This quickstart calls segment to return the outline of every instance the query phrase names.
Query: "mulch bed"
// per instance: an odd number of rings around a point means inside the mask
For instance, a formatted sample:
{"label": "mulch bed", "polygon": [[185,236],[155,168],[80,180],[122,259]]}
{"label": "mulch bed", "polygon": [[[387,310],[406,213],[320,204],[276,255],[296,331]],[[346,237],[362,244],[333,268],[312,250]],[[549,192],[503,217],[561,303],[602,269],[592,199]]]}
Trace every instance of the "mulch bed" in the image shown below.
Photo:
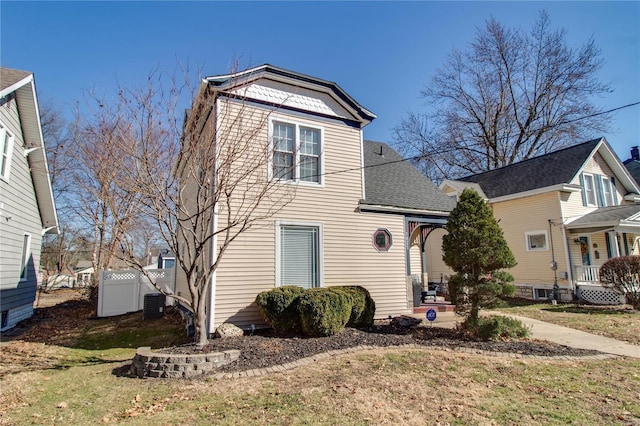
{"label": "mulch bed", "polygon": [[[469,348],[487,351],[513,353],[525,355],[552,356],[583,356],[600,354],[596,351],[577,349],[540,340],[478,341],[456,330],[425,326],[402,327],[392,323],[388,320],[375,321],[374,326],[366,329],[347,328],[334,336],[317,338],[291,334],[279,333],[272,330],[259,330],[241,337],[221,339],[212,339],[204,351],[214,352],[232,349],[241,350],[240,358],[235,362],[223,367],[221,371],[241,371],[283,364],[332,350],[344,349],[363,345],[382,347],[415,344],[444,349]],[[75,340],[93,314],[91,304],[85,299],[72,299],[54,306],[36,309],[33,317],[23,322],[8,335],[2,336],[4,340],[19,340],[56,345],[65,345]],[[195,345],[185,345],[167,349],[174,353],[196,353]],[[180,321],[178,316],[166,318],[173,321]]]}
{"label": "mulch bed", "polygon": [[[450,349],[463,347],[487,351],[513,353],[525,355],[552,356],[583,356],[600,354],[600,352],[573,348],[544,341],[535,340],[477,341],[456,330],[433,327],[397,327],[386,321],[376,321],[373,327],[366,329],[347,328],[334,336],[326,337],[307,337],[280,333],[270,330],[259,330],[252,335],[222,339],[212,339],[204,351],[213,352],[234,349],[242,351],[239,359],[233,363],[222,367],[220,371],[231,372],[262,368],[283,364],[324,352],[366,345],[382,347],[415,344],[442,349]],[[192,353],[196,350],[191,344],[169,349],[173,353]]]}

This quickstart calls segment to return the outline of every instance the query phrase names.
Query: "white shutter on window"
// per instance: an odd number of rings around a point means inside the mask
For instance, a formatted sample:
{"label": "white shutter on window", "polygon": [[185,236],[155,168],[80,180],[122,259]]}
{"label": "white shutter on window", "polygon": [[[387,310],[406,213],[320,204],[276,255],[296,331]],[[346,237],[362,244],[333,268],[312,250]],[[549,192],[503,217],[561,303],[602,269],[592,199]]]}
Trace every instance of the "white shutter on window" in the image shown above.
{"label": "white shutter on window", "polygon": [[288,226],[283,226],[281,229],[281,235],[280,242],[281,246],[280,285],[295,285],[307,288],[318,287],[318,228],[314,227]]}

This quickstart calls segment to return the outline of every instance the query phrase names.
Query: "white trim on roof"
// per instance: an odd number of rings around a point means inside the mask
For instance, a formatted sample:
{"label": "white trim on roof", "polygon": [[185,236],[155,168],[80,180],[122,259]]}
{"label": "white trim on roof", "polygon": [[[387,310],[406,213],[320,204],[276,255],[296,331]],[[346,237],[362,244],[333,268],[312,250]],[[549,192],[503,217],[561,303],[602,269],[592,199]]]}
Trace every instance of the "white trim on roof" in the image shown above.
{"label": "white trim on roof", "polygon": [[391,206],[379,205],[359,204],[359,211],[376,212],[380,212],[400,214],[411,214],[428,215],[439,216],[447,218],[450,214],[450,212],[418,209]]}
{"label": "white trim on roof", "polygon": [[29,74],[28,76],[8,87],[2,90],[0,90],[0,98],[3,97],[7,96],[9,94],[14,92],[23,86],[29,83],[34,81],[34,78],[33,74]]}
{"label": "white trim on roof", "polygon": [[579,192],[583,189],[579,185],[565,184],[559,184],[550,186],[522,192],[515,193],[499,197],[496,197],[489,200],[490,203],[507,201],[546,193],[551,192],[559,191],[560,192]]}

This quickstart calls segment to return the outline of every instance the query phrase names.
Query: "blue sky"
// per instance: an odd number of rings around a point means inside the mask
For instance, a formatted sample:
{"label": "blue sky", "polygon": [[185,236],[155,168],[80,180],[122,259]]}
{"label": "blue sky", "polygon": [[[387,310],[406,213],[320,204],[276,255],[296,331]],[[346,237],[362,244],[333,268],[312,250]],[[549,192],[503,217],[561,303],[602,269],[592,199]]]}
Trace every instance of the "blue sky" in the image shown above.
{"label": "blue sky", "polygon": [[[141,84],[154,66],[171,72],[178,62],[200,67],[205,75],[226,74],[234,57],[239,57],[242,63],[253,65],[267,63],[336,82],[359,102],[379,117],[365,129],[365,138],[391,142],[394,128],[407,111],[426,107],[418,94],[454,47],[464,49],[474,38],[476,31],[491,16],[508,26],[528,29],[542,8],[549,12],[553,26],[567,29],[567,42],[576,48],[593,36],[606,62],[599,78],[611,84],[614,92],[596,100],[596,104],[605,110],[640,101],[640,2],[314,2],[15,2],[2,0],[0,7],[0,62],[3,66],[34,71],[40,98],[51,98],[69,111],[85,90],[110,91],[117,80],[127,85]],[[627,159],[630,146],[640,145],[640,105],[613,114],[612,131],[605,135],[621,158]]]}

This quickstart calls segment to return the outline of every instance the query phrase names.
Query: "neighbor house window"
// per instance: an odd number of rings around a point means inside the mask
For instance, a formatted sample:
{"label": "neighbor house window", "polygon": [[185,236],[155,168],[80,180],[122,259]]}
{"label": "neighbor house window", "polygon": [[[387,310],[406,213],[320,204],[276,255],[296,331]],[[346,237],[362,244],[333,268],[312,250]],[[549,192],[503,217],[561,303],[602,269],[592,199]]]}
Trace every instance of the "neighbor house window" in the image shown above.
{"label": "neighbor house window", "polygon": [[583,174],[583,187],[585,204],[588,206],[596,206],[596,196],[595,187],[594,176],[589,174]]}
{"label": "neighbor house window", "polygon": [[23,242],[22,251],[20,271],[21,270],[20,281],[24,281],[28,278],[28,274],[30,251],[30,242],[31,236],[28,234],[24,234],[23,238]]}
{"label": "neighbor house window", "polygon": [[273,150],[272,163],[272,169],[273,177],[282,180],[321,183],[322,165],[322,133],[321,129],[296,124],[277,121],[272,121],[271,136]]}
{"label": "neighbor house window", "polygon": [[9,132],[5,125],[0,122],[0,152],[1,156],[0,161],[0,177],[6,180],[9,180],[12,153],[13,149],[14,139],[13,135]]}
{"label": "neighbor house window", "polygon": [[611,206],[615,205],[613,190],[611,182],[609,178],[603,177],[602,180],[602,187],[604,206]]}
{"label": "neighbor house window", "polygon": [[535,289],[536,297],[536,299],[540,300],[541,299],[549,299],[550,297],[550,290],[548,289]]}
{"label": "neighbor house window", "polygon": [[548,250],[547,241],[547,235],[546,231],[535,231],[531,232],[528,232],[525,234],[526,240],[527,251],[533,251]]}
{"label": "neighbor house window", "polygon": [[381,228],[374,233],[373,238],[374,245],[378,251],[389,251],[392,245],[392,236],[390,232],[386,229]]}
{"label": "neighbor house window", "polygon": [[276,278],[278,286],[293,285],[309,288],[319,287],[321,283],[321,225],[295,224],[277,224],[276,229],[276,244],[277,248],[276,255]]}

